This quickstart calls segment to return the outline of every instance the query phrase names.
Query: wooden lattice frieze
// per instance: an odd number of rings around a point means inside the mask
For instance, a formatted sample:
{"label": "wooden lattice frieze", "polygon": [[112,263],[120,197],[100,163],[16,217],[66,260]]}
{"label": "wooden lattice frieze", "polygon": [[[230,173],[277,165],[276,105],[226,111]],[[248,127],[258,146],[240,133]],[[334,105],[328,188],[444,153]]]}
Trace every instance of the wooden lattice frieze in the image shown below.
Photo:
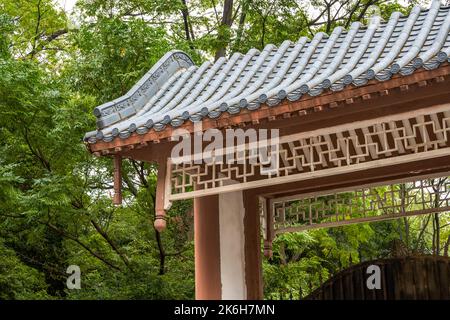
{"label": "wooden lattice frieze", "polygon": [[300,231],[317,228],[332,227],[361,222],[379,221],[408,216],[439,212],[450,211],[450,181],[445,177],[420,180],[411,182],[355,188],[351,190],[328,193],[317,193],[313,195],[302,195],[282,198],[271,200],[271,207],[267,210],[272,210],[272,221],[275,234],[296,231]]}
{"label": "wooden lattice frieze", "polygon": [[266,162],[260,161],[257,155],[261,154],[254,144],[248,144],[241,153],[234,149],[221,150],[220,154],[234,153],[235,163],[230,163],[217,161],[213,158],[206,163],[185,162],[181,163],[170,163],[170,187],[171,193],[168,197],[170,201],[220,193],[286,183],[295,181],[364,170],[379,167],[450,155],[450,142],[448,138],[450,126],[450,105],[433,106],[433,113],[428,109],[417,110],[413,113],[405,113],[392,116],[347,124],[314,131],[279,137],[276,146],[266,141],[264,150]]}

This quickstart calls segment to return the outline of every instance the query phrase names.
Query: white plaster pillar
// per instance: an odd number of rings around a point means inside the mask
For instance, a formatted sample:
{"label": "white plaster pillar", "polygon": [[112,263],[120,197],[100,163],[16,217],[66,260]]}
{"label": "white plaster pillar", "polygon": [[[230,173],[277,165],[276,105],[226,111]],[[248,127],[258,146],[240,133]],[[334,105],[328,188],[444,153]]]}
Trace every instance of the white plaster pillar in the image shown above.
{"label": "white plaster pillar", "polygon": [[244,222],[245,211],[242,191],[236,191],[219,195],[219,218],[220,240],[220,261],[221,283],[221,292],[223,301],[232,299],[239,300],[247,298],[247,293],[245,271],[245,245]]}

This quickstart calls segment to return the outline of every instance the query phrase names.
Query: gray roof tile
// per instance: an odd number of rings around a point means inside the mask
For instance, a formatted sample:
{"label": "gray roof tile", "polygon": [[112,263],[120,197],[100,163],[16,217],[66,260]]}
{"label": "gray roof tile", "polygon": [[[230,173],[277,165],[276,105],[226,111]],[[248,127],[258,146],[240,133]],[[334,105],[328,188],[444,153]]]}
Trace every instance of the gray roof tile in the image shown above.
{"label": "gray roof tile", "polygon": [[279,47],[269,44],[261,51],[252,48],[247,54],[235,53],[229,59],[221,58],[214,63],[206,62],[197,67],[185,53],[178,51],[169,52],[124,96],[95,108],[98,130],[86,134],[85,139],[91,144],[99,140],[112,141],[115,137],[128,138],[133,132],[144,134],[150,130],[162,131],[168,126],[178,127],[186,121],[198,122],[206,117],[217,118],[224,112],[235,114],[246,108],[254,111],[262,102],[274,107],[286,98],[291,101],[296,101],[306,94],[316,96],[329,89],[337,91],[351,84],[358,86],[365,85],[369,79],[388,80],[394,74],[409,75],[419,68],[435,69],[443,62],[450,61],[450,7],[442,7],[439,0],[434,0],[427,11],[415,6],[406,18],[395,11],[387,22],[376,16],[371,18],[368,27],[356,22],[347,30],[337,26],[330,35],[319,32],[311,40],[303,36],[296,42],[285,41]]}

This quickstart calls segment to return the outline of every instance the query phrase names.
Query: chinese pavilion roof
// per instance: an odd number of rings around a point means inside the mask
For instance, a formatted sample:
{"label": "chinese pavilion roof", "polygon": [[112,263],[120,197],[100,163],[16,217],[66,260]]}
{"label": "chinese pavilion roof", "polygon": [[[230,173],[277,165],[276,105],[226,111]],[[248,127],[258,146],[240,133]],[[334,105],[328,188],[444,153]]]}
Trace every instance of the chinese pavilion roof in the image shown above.
{"label": "chinese pavilion roof", "polygon": [[403,76],[412,74],[417,69],[434,69],[450,59],[450,7],[441,6],[440,1],[434,0],[429,9],[413,8],[407,17],[395,11],[387,21],[383,21],[377,16],[372,17],[367,27],[355,21],[348,30],[337,26],[330,35],[320,32],[311,39],[302,36],[297,42],[285,41],[278,47],[270,43],[263,50],[251,49],[245,54],[235,53],[229,59],[221,58],[213,63],[208,61],[197,67],[186,53],[179,51],[168,52],[126,95],[95,108],[94,113],[97,118],[97,130],[86,134],[85,140],[91,144],[100,141],[110,142],[117,137],[124,139],[133,134],[144,135],[150,130],[161,131],[169,126],[178,127],[187,121],[198,122],[206,117],[214,119],[220,117],[222,113],[236,114],[245,109],[256,110],[263,104],[275,106],[284,100],[295,101],[305,95],[316,96],[328,90],[339,91],[350,85],[364,86],[371,80],[386,81],[396,74]]}

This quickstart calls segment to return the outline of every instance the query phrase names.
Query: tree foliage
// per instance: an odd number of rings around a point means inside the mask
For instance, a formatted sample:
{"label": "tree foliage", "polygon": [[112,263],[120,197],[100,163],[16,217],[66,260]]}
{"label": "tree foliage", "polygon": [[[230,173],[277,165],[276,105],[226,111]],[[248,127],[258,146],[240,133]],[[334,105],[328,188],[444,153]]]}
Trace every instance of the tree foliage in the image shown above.
{"label": "tree foliage", "polygon": [[[166,52],[173,49],[185,50],[198,63],[255,47],[261,49],[269,43],[279,44],[286,39],[295,41],[302,36],[312,37],[318,31],[328,32],[338,25],[348,27],[351,22],[364,20],[370,5],[378,5],[385,19],[393,10],[409,11],[410,7],[403,7],[395,1],[357,0],[348,1],[326,0],[301,1],[287,0],[167,0],[79,0],[73,13],[65,13],[53,0],[2,0],[0,7],[0,299],[188,299],[194,297],[194,270],[191,201],[179,202],[172,208],[167,232],[160,234],[153,229],[156,171],[155,165],[127,160],[124,165],[124,206],[116,207],[111,204],[112,182],[112,164],[110,158],[93,158],[87,151],[80,138],[96,126],[92,111],[94,107],[124,94]],[[414,250],[448,252],[449,234],[448,217],[438,225],[436,218],[424,217],[391,222],[285,235],[276,238],[274,259],[264,262],[266,296],[271,297],[280,290],[307,288],[310,282],[316,283],[347,264],[351,255],[355,262],[389,252],[391,241],[409,235],[408,245]],[[82,271],[82,290],[66,290],[66,270],[69,265],[79,265]]]}

